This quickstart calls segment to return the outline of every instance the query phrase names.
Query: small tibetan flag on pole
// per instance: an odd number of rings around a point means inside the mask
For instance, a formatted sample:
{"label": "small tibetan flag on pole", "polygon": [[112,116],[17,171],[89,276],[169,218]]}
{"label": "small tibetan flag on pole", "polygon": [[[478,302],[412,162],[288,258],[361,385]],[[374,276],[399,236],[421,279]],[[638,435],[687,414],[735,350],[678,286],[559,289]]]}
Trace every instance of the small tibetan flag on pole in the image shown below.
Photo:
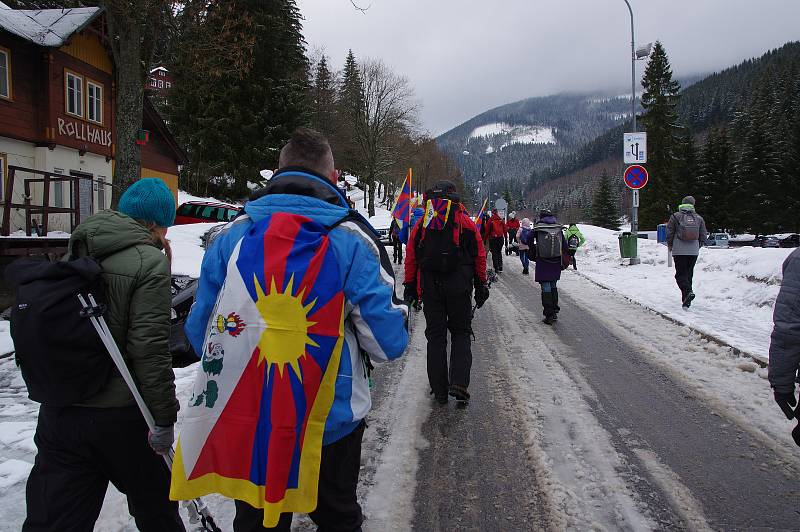
{"label": "small tibetan flag on pole", "polygon": [[410,167],[402,187],[396,199],[396,203],[392,215],[396,219],[405,222],[406,224],[410,224],[411,215],[412,181],[412,170]]}

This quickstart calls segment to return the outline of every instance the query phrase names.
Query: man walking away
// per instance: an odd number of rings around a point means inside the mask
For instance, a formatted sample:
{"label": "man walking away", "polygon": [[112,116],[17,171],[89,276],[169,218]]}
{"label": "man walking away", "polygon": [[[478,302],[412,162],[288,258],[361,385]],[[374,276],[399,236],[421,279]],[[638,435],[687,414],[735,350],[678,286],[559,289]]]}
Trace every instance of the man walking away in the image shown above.
{"label": "man walking away", "polygon": [[506,226],[503,220],[498,214],[497,208],[491,210],[492,213],[487,225],[488,235],[494,270],[498,273],[503,272],[503,261],[502,252],[506,234]]}
{"label": "man walking away", "polygon": [[[460,202],[455,185],[449,181],[440,181],[425,193],[426,216],[417,223],[410,235],[405,265],[404,298],[408,303],[416,305],[421,299],[426,322],[427,356],[427,370],[432,393],[439,404],[446,404],[450,395],[465,404],[471,398],[468,391],[472,358],[471,350],[472,292],[474,286],[476,306],[481,307],[488,298],[485,249],[475,225]],[[450,368],[448,373],[447,340],[448,330],[451,338]]]}
{"label": "man walking away", "polygon": [[[800,248],[789,255],[783,265],[783,281],[775,304],[773,318],[774,324],[769,351],[768,379],[774,391],[774,398],[788,419],[797,418],[797,414],[794,408],[797,404],[795,393],[795,386],[800,368],[800,303]],[[800,447],[800,423],[792,432],[795,441]]]}
{"label": "man walking away", "polygon": [[393,247],[393,263],[398,264],[402,264],[403,258],[403,244],[400,237],[401,226],[396,218],[393,217],[389,229],[389,237]]}
{"label": "man walking away", "polygon": [[688,309],[695,297],[692,286],[694,268],[698,258],[700,247],[704,245],[707,238],[707,232],[704,220],[695,210],[695,198],[691,196],[685,196],[677,212],[672,214],[669,220],[667,228],[667,241],[669,250],[672,254],[676,269],[675,277],[677,284],[681,291],[682,306]]}
{"label": "man walking away", "polygon": [[535,262],[535,281],[540,283],[544,317],[543,322],[550,325],[557,321],[559,311],[557,282],[560,278],[563,264],[563,257],[568,250],[563,231],[563,227],[557,223],[556,217],[551,211],[544,209],[539,214],[539,219],[525,242],[529,247],[529,253]]}
{"label": "man walking away", "polygon": [[195,303],[185,325],[187,337],[202,356],[175,458],[171,497],[185,499],[216,492],[235,499],[234,532],[273,530],[290,531],[293,512],[308,513],[320,530],[358,531],[364,519],[356,497],[365,417],[371,407],[367,358],[377,362],[397,359],[407,346],[407,306],[394,297],[395,284],[391,262],[372,227],[359,215],[350,211],[345,197],[335,188],[334,160],[327,140],[320,133],[302,128],[295,131],[280,153],[278,170],[260,197],[245,204],[244,214],[219,235],[205,254]]}
{"label": "man walking away", "polygon": [[516,219],[516,212],[509,213],[509,218],[506,225],[508,240],[508,244],[506,247],[506,255],[511,255],[514,249],[518,249],[518,232],[520,228],[520,221]]}
{"label": "man walking away", "polygon": [[575,257],[577,249],[585,243],[585,238],[575,223],[570,223],[565,233],[565,237],[567,242],[569,255],[573,268],[577,271],[577,267]]}

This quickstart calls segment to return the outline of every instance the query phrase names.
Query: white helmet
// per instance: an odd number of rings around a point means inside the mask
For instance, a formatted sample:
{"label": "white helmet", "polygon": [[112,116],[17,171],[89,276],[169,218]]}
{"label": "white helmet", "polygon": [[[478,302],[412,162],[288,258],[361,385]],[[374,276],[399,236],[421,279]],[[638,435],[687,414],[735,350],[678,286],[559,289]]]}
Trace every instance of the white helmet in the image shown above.
{"label": "white helmet", "polygon": [[511,212],[508,217],[512,219],[515,218],[516,214],[515,212]]}

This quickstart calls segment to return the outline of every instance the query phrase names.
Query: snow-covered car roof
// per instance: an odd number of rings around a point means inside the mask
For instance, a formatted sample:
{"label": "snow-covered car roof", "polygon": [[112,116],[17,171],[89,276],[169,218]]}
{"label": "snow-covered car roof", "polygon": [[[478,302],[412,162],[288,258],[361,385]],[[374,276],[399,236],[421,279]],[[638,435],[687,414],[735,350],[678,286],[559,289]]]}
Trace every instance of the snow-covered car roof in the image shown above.
{"label": "snow-covered car roof", "polygon": [[96,7],[59,9],[27,10],[11,9],[0,1],[0,28],[14,34],[39,46],[52,47],[62,47],[72,35],[85,27],[101,13],[103,9]]}

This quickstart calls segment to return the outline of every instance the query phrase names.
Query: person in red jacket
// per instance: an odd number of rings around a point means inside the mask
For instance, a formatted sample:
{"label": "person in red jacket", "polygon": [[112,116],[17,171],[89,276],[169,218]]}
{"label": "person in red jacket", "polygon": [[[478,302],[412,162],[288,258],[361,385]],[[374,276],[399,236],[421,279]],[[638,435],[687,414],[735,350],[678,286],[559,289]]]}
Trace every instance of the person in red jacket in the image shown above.
{"label": "person in red jacket", "polygon": [[492,257],[494,270],[498,273],[503,271],[502,249],[504,244],[506,233],[506,226],[503,220],[498,214],[497,208],[491,210],[492,213],[487,225],[487,229],[489,236],[489,245]]}
{"label": "person in red jacket", "polygon": [[[422,302],[426,322],[427,354],[427,369],[431,392],[440,404],[447,404],[448,394],[461,403],[468,403],[470,395],[468,390],[472,360],[471,348],[472,294],[474,289],[475,304],[480,308],[488,298],[485,248],[477,228],[460,202],[455,185],[448,181],[440,181],[425,193],[424,200],[427,212],[435,202],[428,200],[451,200],[449,215],[444,223],[425,223],[431,219],[427,215],[417,223],[411,232],[406,250],[404,298],[410,305],[418,306]],[[450,367],[448,372],[447,341],[448,330],[451,337]]]}
{"label": "person in red jacket", "polygon": [[516,219],[516,212],[510,212],[506,226],[508,241],[506,247],[506,255],[511,255],[512,251],[516,248],[518,243],[517,234],[520,228],[520,221]]}

